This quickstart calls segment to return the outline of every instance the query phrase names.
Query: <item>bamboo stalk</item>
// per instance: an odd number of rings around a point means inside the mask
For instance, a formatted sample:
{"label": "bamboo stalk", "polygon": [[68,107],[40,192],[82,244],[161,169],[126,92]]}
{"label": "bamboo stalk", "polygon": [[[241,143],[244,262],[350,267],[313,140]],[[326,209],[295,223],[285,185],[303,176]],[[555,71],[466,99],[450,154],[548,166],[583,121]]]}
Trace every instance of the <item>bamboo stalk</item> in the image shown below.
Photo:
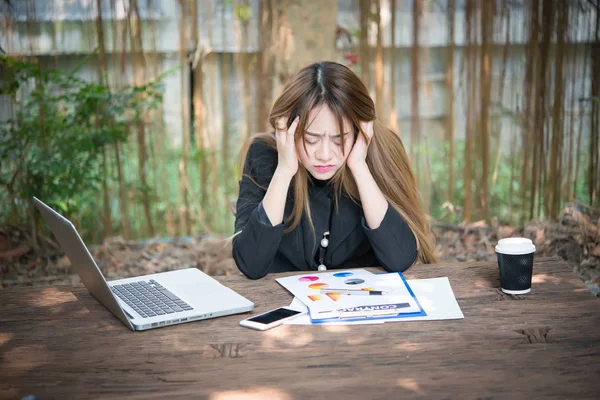
{"label": "bamboo stalk", "polygon": [[376,0],[376,15],[377,37],[375,57],[375,102],[378,118],[383,119],[384,111],[383,78],[383,53],[382,38],[381,11],[381,0]]}
{"label": "bamboo stalk", "polygon": [[[514,216],[513,209],[514,211],[514,186],[515,176],[516,156],[516,152],[513,150],[510,156],[510,168],[511,174],[509,186],[508,201],[509,201],[510,219],[512,223]],[[511,130],[510,149],[516,149],[516,140],[517,136],[516,131],[516,124],[511,120]],[[516,105],[516,114],[519,115],[519,102],[517,98]],[[514,88],[514,85],[511,85],[511,88]]]}
{"label": "bamboo stalk", "polygon": [[[119,199],[119,207],[121,227],[121,234],[126,241],[132,239],[132,226],[129,217],[130,210],[127,189],[127,180],[123,165],[121,161],[121,151],[119,143],[115,143],[113,148],[115,156],[115,167],[117,172],[117,176]],[[120,59],[115,56],[115,69],[122,73],[117,73],[114,80],[116,87],[122,87],[125,71],[124,72],[127,28],[128,25],[117,22],[115,17],[116,13],[116,0],[111,0],[112,21],[113,35],[113,46],[115,53],[119,46],[119,38],[121,38],[121,55]]]}
{"label": "bamboo stalk", "polygon": [[[157,198],[162,198],[165,203],[167,208],[171,208],[169,182],[167,173],[168,169],[163,167],[163,165],[169,165],[167,157],[168,142],[166,133],[162,107],[152,112],[152,120],[155,124],[154,135],[150,137],[149,147],[151,152],[152,167],[156,184],[152,185],[155,194]],[[156,79],[159,75],[159,68],[158,61],[161,58],[157,55],[156,36],[156,23],[152,11],[152,0],[147,0],[146,6],[149,13],[149,27],[151,47],[151,53],[153,54],[152,71],[152,80]],[[158,229],[163,232],[168,226],[169,222],[166,213],[164,217],[161,221],[164,225],[164,229]]]}
{"label": "bamboo stalk", "polygon": [[466,223],[470,222],[472,217],[472,193],[471,189],[472,179],[472,147],[473,125],[473,116],[475,99],[473,93],[473,82],[475,73],[473,61],[473,31],[472,27],[473,11],[473,0],[467,0],[465,14],[465,33],[466,41],[465,58],[467,63],[465,80],[466,84],[465,97],[466,95],[466,125],[464,154],[465,164],[463,171],[463,180],[464,184],[463,191],[464,195],[463,206],[463,221]]}
{"label": "bamboo stalk", "polygon": [[[219,195],[219,181],[218,172],[220,168],[217,151],[218,145],[217,118],[219,111],[219,104],[217,100],[216,90],[218,79],[217,63],[218,63],[217,55],[214,53],[212,59],[207,59],[207,70],[208,80],[211,82],[207,96],[209,100],[206,104],[210,103],[211,117],[211,123],[210,128],[208,128],[206,145],[208,148],[208,152],[210,171],[210,190],[209,199],[212,209],[217,210],[220,204]],[[207,213],[206,217],[208,225],[214,228],[218,215],[217,213]],[[213,28],[216,21],[209,19],[208,23],[210,35],[209,39],[211,44],[215,42],[213,35],[215,31]],[[212,8],[209,13],[212,14]]]}
{"label": "bamboo stalk", "polygon": [[393,131],[398,133],[398,128],[396,106],[396,87],[397,83],[396,76],[396,53],[397,53],[395,37],[396,33],[396,0],[390,0],[391,26],[390,63],[390,104],[388,125]]}
{"label": "bamboo stalk", "polygon": [[447,58],[446,81],[447,91],[446,106],[447,104],[446,136],[446,140],[448,148],[448,177],[447,198],[452,204],[454,196],[454,171],[453,167],[454,159],[454,67],[455,39],[455,16],[456,0],[449,0],[448,4],[447,13],[448,36],[449,46]]}
{"label": "bamboo stalk", "polygon": [[[579,58],[577,48],[575,44],[571,43],[570,58],[576,61],[569,70],[569,82],[571,90],[570,94],[569,115],[569,129],[566,131],[569,139],[568,150],[566,154],[567,169],[566,176],[566,181],[562,188],[562,192],[565,193],[563,198],[568,201],[575,199],[571,189],[573,180],[573,168],[575,128],[574,129],[576,104],[575,97],[575,83],[577,76]],[[569,25],[570,27],[577,19],[578,13],[571,13]]]}
{"label": "bamboo stalk", "polygon": [[[228,53],[222,53],[220,56],[221,65],[222,97],[222,108],[223,128],[221,146],[221,151],[222,171],[223,175],[221,181],[223,184],[223,191],[224,209],[229,210],[229,198],[231,191],[230,187],[231,178],[230,155],[230,130],[229,121],[230,117],[229,90],[229,80],[230,62]],[[227,212],[223,215],[223,227],[228,226],[229,216]],[[222,7],[221,20],[222,26],[225,26],[225,6]],[[226,30],[222,29],[223,35],[222,40],[224,44],[226,39],[225,34]]]}
{"label": "bamboo stalk", "polygon": [[421,15],[423,7],[423,0],[415,0],[413,5],[412,20],[413,24],[412,26],[413,40],[411,50],[411,139],[410,148],[411,158],[417,170],[417,176],[421,175],[420,172],[419,158],[417,150],[420,140],[420,112],[419,105],[420,75],[420,61],[419,63],[420,47],[420,29]]}
{"label": "bamboo stalk", "polygon": [[[577,200],[577,185],[579,182],[579,170],[582,151],[581,150],[582,142],[585,111],[585,105],[580,99],[579,104],[580,113],[579,114],[579,122],[577,138],[575,168],[573,186],[573,197]],[[588,67],[588,58],[592,49],[590,45],[585,45],[583,52],[583,61],[581,85],[581,94],[585,93]],[[583,24],[585,31],[584,37],[589,37],[590,33],[590,17],[588,13],[586,23]]]}

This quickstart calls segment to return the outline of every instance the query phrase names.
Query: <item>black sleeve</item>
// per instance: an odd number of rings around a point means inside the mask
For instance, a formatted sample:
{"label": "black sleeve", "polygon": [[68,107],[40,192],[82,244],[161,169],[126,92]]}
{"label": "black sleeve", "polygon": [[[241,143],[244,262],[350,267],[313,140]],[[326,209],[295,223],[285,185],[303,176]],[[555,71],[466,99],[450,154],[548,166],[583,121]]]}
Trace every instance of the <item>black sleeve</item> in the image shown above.
{"label": "black sleeve", "polygon": [[273,262],[283,234],[284,227],[283,223],[273,226],[261,204],[277,164],[277,152],[269,147],[262,141],[258,140],[251,145],[246,158],[242,179],[239,183],[239,195],[236,207],[235,234],[233,241],[232,255],[239,270],[250,279],[258,279],[265,276]]}
{"label": "black sleeve", "polygon": [[379,227],[375,229],[369,228],[364,217],[362,219],[362,225],[374,251],[376,257],[382,267],[391,272],[402,272],[409,268],[414,262],[417,256],[417,249],[415,236],[410,228],[399,213],[388,203],[388,208],[384,217]]}

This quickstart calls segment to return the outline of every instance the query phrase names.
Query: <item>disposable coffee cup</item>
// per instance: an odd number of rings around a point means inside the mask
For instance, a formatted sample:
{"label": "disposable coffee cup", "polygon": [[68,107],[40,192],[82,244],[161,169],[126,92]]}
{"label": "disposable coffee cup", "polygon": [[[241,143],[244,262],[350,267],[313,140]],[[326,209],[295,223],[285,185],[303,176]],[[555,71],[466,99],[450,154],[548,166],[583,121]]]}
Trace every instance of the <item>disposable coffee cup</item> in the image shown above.
{"label": "disposable coffee cup", "polygon": [[507,238],[499,240],[498,244],[495,248],[497,255],[501,288],[504,293],[511,294],[523,294],[531,292],[531,287],[535,246],[530,239],[524,238]]}

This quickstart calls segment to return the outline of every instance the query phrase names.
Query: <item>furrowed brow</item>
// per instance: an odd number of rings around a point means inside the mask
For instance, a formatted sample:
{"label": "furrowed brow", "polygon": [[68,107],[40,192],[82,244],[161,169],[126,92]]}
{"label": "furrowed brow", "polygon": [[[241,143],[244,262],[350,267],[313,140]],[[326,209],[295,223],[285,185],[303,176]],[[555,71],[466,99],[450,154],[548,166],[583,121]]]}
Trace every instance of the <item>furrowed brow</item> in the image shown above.
{"label": "furrowed brow", "polygon": [[[307,131],[305,131],[305,133],[311,136],[317,137],[321,137],[325,135],[324,134],[320,134]],[[338,138],[342,135],[339,134],[337,135],[329,136],[332,138]],[[346,132],[345,135],[349,135],[350,133],[351,132]]]}

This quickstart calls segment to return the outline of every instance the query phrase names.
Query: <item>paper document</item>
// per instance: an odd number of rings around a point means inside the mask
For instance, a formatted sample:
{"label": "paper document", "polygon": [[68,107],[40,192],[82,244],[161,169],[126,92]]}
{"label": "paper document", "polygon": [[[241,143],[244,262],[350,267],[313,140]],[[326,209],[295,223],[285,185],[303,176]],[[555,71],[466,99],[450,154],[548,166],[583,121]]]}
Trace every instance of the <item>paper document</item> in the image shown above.
{"label": "paper document", "polygon": [[[414,317],[409,316],[397,319],[382,320],[378,319],[372,320],[368,319],[356,321],[346,321],[342,320],[331,322],[325,322],[325,324],[340,325],[367,324],[402,321],[436,320],[459,319],[465,318],[456,300],[449,281],[447,277],[440,278],[413,280],[407,280],[408,283],[427,315]],[[312,324],[310,317],[304,314],[285,323],[292,324],[305,325]],[[301,311],[307,311],[308,309],[304,303],[298,298],[294,298],[289,307]]]}
{"label": "paper document", "polygon": [[418,301],[412,293],[401,273],[373,274],[365,270],[349,270],[286,277],[275,279],[279,283],[302,301],[307,306],[310,319],[314,322],[322,322],[332,319],[378,318],[393,318],[424,315],[425,314]]}

